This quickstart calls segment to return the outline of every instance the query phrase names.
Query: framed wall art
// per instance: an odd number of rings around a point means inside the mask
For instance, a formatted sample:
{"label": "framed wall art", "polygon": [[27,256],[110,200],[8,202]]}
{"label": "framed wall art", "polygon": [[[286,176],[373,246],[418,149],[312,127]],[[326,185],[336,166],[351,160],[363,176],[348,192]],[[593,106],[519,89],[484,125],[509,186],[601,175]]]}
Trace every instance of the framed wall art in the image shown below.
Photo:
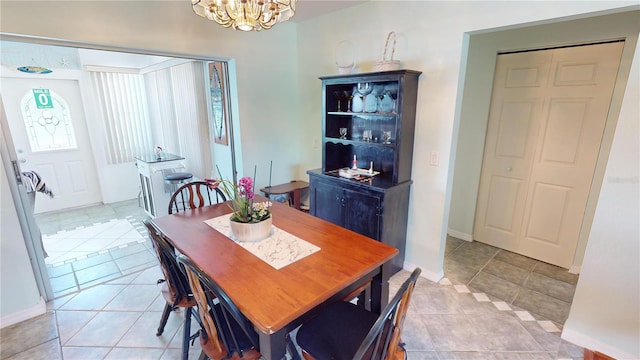
{"label": "framed wall art", "polygon": [[211,107],[212,123],[214,143],[228,145],[228,113],[227,88],[228,84],[226,83],[227,75],[227,66],[226,62],[213,61],[208,63],[209,80]]}

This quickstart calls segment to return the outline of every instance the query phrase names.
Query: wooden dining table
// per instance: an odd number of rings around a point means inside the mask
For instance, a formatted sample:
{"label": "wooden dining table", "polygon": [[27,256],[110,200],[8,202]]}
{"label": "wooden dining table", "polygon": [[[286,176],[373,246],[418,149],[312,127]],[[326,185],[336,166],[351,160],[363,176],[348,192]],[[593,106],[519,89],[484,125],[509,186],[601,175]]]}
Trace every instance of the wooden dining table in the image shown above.
{"label": "wooden dining table", "polygon": [[320,250],[285,266],[278,270],[256,256],[222,233],[207,225],[204,221],[232,212],[226,203],[190,210],[156,218],[152,220],[179,252],[187,256],[222,287],[239,309],[253,325],[259,336],[260,353],[267,359],[283,359],[286,351],[286,335],[313,316],[330,302],[339,301],[371,280],[369,305],[372,312],[380,313],[388,301],[390,271],[387,265],[392,258],[398,254],[397,249],[282,204],[274,202],[271,208],[273,226],[320,248]]}

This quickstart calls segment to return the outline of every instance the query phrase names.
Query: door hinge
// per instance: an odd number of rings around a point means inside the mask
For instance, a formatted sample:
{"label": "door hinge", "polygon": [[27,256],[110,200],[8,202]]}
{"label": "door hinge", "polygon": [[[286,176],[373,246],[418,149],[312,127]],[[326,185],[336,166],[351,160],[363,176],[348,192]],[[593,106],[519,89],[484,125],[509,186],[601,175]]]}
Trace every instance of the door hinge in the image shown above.
{"label": "door hinge", "polygon": [[18,162],[16,160],[12,160],[11,162],[12,164],[15,177],[18,184],[18,185],[22,185],[22,178]]}

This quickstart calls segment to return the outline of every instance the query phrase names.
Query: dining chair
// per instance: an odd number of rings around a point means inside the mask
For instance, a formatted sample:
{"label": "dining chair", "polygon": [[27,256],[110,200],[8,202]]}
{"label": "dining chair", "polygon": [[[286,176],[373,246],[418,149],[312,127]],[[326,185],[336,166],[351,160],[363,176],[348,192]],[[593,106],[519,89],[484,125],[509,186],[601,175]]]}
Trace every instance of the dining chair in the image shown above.
{"label": "dining chair", "polygon": [[185,255],[178,255],[177,262],[182,265],[185,272],[197,303],[197,307],[202,327],[200,331],[200,340],[202,351],[200,360],[209,359],[215,360],[224,359],[258,359],[262,356],[259,350],[259,338],[250,321],[244,316],[222,288],[210,277],[205,273]]}
{"label": "dining chair", "polygon": [[176,189],[169,201],[168,214],[170,214],[188,209],[193,209],[226,201],[226,198],[223,192],[218,188],[212,188],[207,182],[201,181],[194,181],[183,185]]}
{"label": "dining chair", "polygon": [[174,248],[165,238],[161,231],[155,227],[155,225],[148,220],[144,220],[143,222],[147,228],[151,241],[156,253],[164,278],[157,281],[162,284],[162,288],[161,292],[166,302],[156,334],[156,336],[162,335],[170,314],[175,310],[179,308],[185,309],[184,320],[182,358],[184,360],[188,359],[189,341],[191,336],[190,331],[192,314],[198,321],[197,314],[192,313],[192,308],[197,304],[192,294],[187,278],[181,270],[176,260],[176,253]]}
{"label": "dining chair", "polygon": [[[393,360],[406,359],[406,354],[400,336],[411,296],[421,269],[417,267],[402,285],[381,314],[377,315],[351,303],[344,301],[339,301],[331,304],[308,322],[300,326],[295,337],[295,342],[301,348],[303,357],[308,360],[315,359],[320,360],[331,359],[358,360],[362,359],[385,360]],[[296,352],[291,355],[296,359],[300,359],[300,355]],[[288,337],[290,343],[294,340]],[[289,349],[294,347],[288,344]]]}

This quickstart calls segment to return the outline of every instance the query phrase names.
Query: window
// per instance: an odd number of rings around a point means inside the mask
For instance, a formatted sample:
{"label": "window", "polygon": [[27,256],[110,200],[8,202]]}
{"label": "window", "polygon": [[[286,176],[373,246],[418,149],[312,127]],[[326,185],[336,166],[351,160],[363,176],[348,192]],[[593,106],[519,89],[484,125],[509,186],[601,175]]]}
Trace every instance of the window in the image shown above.
{"label": "window", "polygon": [[32,152],[38,152],[55,150],[76,149],[77,145],[71,117],[67,102],[57,94],[47,89],[32,89],[32,92],[26,93],[21,102],[21,109],[26,130]]}

